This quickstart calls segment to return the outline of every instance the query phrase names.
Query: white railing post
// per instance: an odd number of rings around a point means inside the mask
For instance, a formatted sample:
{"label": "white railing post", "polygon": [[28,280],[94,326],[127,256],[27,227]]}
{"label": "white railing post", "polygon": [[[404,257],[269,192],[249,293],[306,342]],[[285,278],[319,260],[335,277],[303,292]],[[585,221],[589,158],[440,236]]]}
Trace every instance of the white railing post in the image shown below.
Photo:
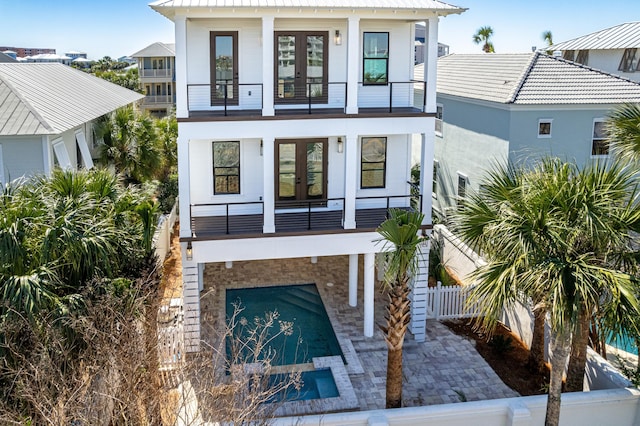
{"label": "white railing post", "polygon": [[437,283],[436,290],[434,294],[434,315],[436,320],[440,320],[440,307],[441,303],[440,303],[442,283],[439,280]]}

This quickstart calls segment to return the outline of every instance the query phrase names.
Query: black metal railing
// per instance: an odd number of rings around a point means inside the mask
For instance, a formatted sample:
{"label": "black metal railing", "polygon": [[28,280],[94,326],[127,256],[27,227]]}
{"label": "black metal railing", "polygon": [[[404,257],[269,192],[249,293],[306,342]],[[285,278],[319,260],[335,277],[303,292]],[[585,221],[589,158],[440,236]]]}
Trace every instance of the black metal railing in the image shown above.
{"label": "black metal railing", "polygon": [[[212,203],[190,205],[191,230],[193,235],[205,233],[223,233],[228,235],[235,232],[231,225],[231,218],[238,218],[242,217],[246,220],[238,220],[236,226],[240,228],[252,230],[258,230],[261,232],[264,220],[264,205],[263,201],[254,201],[252,202]],[[203,210],[210,209],[215,210],[215,214],[196,216],[194,218],[194,208],[198,210]],[[210,219],[200,227],[202,229],[197,229],[197,221],[201,218],[205,218]],[[260,205],[259,213],[255,213],[249,206],[255,206]],[[231,210],[238,207],[242,207],[234,213]],[[223,208],[223,214],[219,214],[220,212]]]}
{"label": "black metal railing", "polygon": [[263,87],[262,83],[239,83],[235,80],[219,80],[212,84],[187,84],[187,101],[189,111],[201,111],[210,110],[214,107],[221,107],[226,117],[229,113],[229,107],[237,105],[239,110],[262,110],[262,95]]}
{"label": "black metal railing", "polygon": [[347,82],[328,82],[324,81],[314,82],[299,83],[295,81],[290,82],[277,82],[274,91],[274,104],[279,105],[287,105],[306,106],[308,115],[313,113],[312,105],[326,105],[326,108],[335,109],[339,109],[345,112],[347,100]]}
{"label": "black metal railing", "polygon": [[359,108],[383,108],[390,113],[399,108],[412,109],[418,112],[425,112],[426,94],[426,82],[415,80],[404,81],[388,82],[384,84],[368,84],[361,82],[359,84]]}
{"label": "black metal railing", "polygon": [[[277,201],[275,207],[280,211],[276,211],[276,231],[280,230],[305,230],[309,231],[323,229],[341,229],[344,222],[344,198],[327,198],[325,199],[299,200],[283,201]],[[279,217],[284,220],[279,221]]]}

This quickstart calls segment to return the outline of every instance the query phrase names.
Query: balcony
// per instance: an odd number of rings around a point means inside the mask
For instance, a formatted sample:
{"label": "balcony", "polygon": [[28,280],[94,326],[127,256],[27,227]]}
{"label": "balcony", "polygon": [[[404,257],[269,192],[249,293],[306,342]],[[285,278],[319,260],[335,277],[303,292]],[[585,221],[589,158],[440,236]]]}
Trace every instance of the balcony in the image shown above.
{"label": "balcony", "polygon": [[140,69],[140,78],[174,78],[174,69]]}
{"label": "balcony", "polygon": [[[189,112],[188,120],[199,121],[227,119],[258,119],[262,118],[263,98],[263,83],[238,83],[226,80],[213,85],[209,84],[187,84],[187,100]],[[310,82],[298,87],[281,83],[274,86],[274,102],[275,116],[284,118],[303,115],[318,118],[331,117],[341,117],[347,115],[347,82]],[[426,82],[412,80],[403,82],[391,82],[379,85],[370,85],[358,84],[358,115],[416,115],[425,113]]]}
{"label": "balcony", "polygon": [[146,105],[172,104],[175,100],[173,96],[171,95],[148,95],[143,98],[143,104]]}
{"label": "balcony", "polygon": [[357,197],[355,216],[357,226],[356,230],[345,230],[343,226],[345,212],[344,208],[345,202],[344,198],[331,198],[327,199],[276,203],[275,218],[275,234],[263,234],[264,212],[263,201],[232,203],[193,204],[190,208],[192,236],[198,240],[210,240],[228,238],[254,238],[272,235],[295,235],[349,232],[369,232],[374,230],[386,219],[389,208],[409,209],[419,204],[420,195],[409,195],[366,197]]}

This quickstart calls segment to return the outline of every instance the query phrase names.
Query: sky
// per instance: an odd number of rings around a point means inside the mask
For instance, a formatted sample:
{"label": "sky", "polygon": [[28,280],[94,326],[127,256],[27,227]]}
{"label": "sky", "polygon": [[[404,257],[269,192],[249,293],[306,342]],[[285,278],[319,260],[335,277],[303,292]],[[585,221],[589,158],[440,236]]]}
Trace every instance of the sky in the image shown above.
{"label": "sky", "polygon": [[[55,48],[59,54],[71,51],[84,51],[92,60],[108,56],[115,58],[129,55],[157,41],[174,42],[173,23],[148,7],[149,0],[0,0],[0,46]],[[625,22],[640,20],[640,0],[569,0],[446,0],[468,10],[462,14],[441,18],[439,26],[439,41],[450,46],[450,53],[481,53],[480,47],[472,42],[472,37],[476,30],[483,26],[491,26],[495,32],[492,38],[497,53],[530,52],[532,46],[543,47],[542,31],[551,30],[555,42],[564,41]]]}

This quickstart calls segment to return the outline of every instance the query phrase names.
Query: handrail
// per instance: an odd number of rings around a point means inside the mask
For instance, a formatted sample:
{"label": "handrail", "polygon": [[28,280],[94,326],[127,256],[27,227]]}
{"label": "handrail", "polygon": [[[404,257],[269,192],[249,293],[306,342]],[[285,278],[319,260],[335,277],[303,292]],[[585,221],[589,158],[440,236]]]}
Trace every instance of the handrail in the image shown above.
{"label": "handrail", "polygon": [[234,205],[253,205],[258,204],[262,205],[262,211],[260,214],[264,215],[264,201],[251,201],[249,202],[236,202],[216,203],[190,204],[190,212],[191,225],[192,235],[194,232],[194,225],[193,207],[208,207],[215,206],[213,207],[225,206],[225,232],[228,236],[230,234],[229,221],[230,216],[229,213],[229,206]]}
{"label": "handrail", "polygon": [[[209,100],[208,106],[212,106],[213,99],[211,89],[222,85],[223,96],[215,99],[224,109],[224,115],[228,116],[228,106],[233,105],[237,105],[240,101],[240,92],[239,88],[244,87],[249,87],[254,86],[260,90],[259,101],[260,99],[260,108],[262,108],[262,101],[263,83],[240,83],[235,79],[224,79],[220,80],[216,80],[212,83],[193,83],[187,84],[187,105],[191,110],[190,92],[189,88],[194,87],[209,87],[209,91],[207,93],[207,97]],[[234,91],[235,98],[229,98],[229,88],[230,84],[239,89]],[[230,102],[231,99],[233,103]]]}
{"label": "handrail", "polygon": [[362,81],[357,82],[360,86],[373,87],[389,87],[388,107],[391,114],[393,111],[393,89],[394,85],[422,84],[422,100],[420,109],[422,113],[426,111],[426,81],[412,79],[407,81],[389,81],[385,83],[378,83],[366,84]]}

